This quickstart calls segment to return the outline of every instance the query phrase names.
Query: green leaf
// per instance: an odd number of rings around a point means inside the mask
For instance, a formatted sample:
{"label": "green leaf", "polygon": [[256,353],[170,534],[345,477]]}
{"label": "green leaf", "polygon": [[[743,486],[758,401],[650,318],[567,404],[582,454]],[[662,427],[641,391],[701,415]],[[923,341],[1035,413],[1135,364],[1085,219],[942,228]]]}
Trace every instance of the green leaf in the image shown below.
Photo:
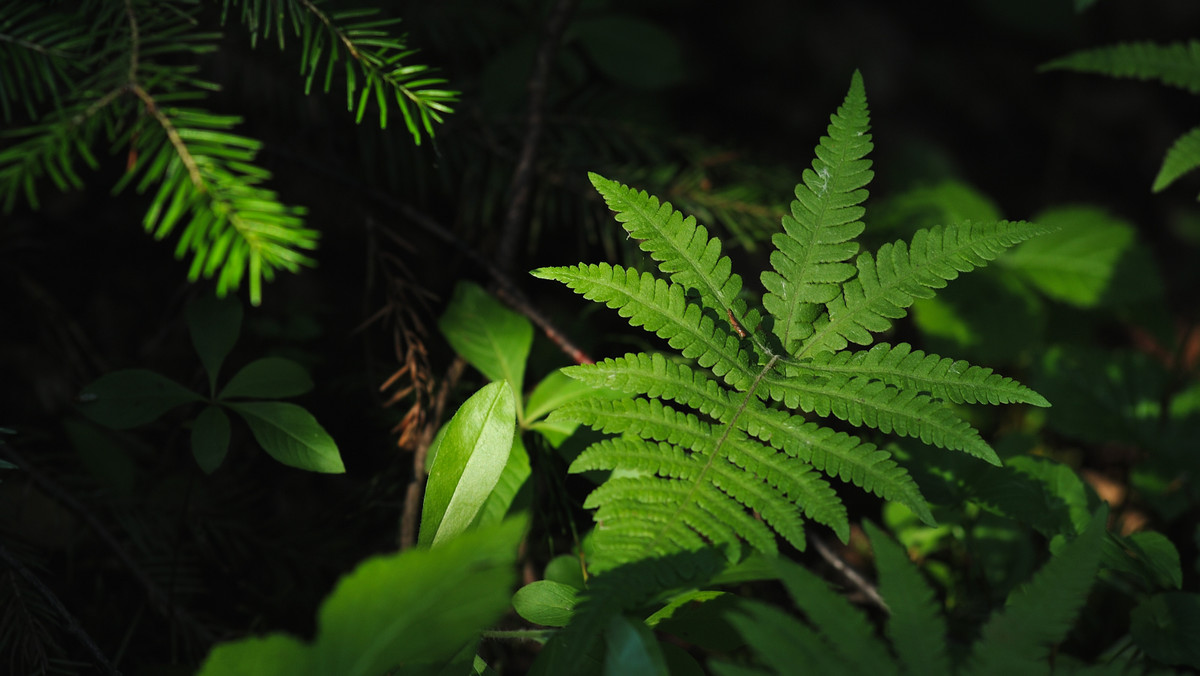
{"label": "green leaf", "polygon": [[343,473],[345,469],[335,442],[308,411],[297,405],[284,402],[231,402],[226,405],[241,416],[247,423],[257,441],[267,453],[283,464],[316,472],[331,473]]}
{"label": "green leaf", "polygon": [[1119,555],[1110,557],[1106,556],[1104,560],[1105,565],[1115,570],[1121,571],[1140,579],[1147,590],[1168,589],[1181,589],[1183,582],[1182,566],[1179,553],[1174,544],[1164,534],[1153,531],[1142,531],[1118,538],[1114,536],[1113,543],[1118,549]]}
{"label": "green leaf", "polygon": [[[476,526],[487,523],[495,523],[501,521],[512,509],[531,474],[530,459],[519,431],[514,434],[512,446],[503,469],[495,485],[477,514],[474,522]],[[530,492],[525,490],[525,498],[518,507],[528,506]]]}
{"label": "green leaf", "polygon": [[107,374],[83,388],[79,397],[81,412],[90,419],[113,429],[127,429],[152,422],[171,409],[183,404],[202,401],[204,397],[155,372],[143,369],[130,369]]}
{"label": "green leaf", "polygon": [[1040,71],[1060,69],[1107,75],[1120,78],[1135,78],[1141,80],[1157,80],[1167,85],[1185,89],[1194,94],[1200,93],[1200,41],[1193,40],[1186,43],[1181,42],[1164,45],[1147,42],[1124,43],[1079,51],[1040,66]]}
{"label": "green leaf", "polygon": [[564,627],[570,622],[577,600],[578,590],[569,585],[549,580],[541,580],[530,583],[519,589],[513,597],[512,604],[515,611],[523,618],[533,623],[545,626]]}
{"label": "green leaf", "polygon": [[[550,372],[536,387],[526,401],[526,421],[535,421],[562,406],[585,397],[599,395],[596,387],[569,376],[560,369]],[[616,392],[612,392],[613,397],[621,395]]]}
{"label": "green leaf", "polygon": [[506,380],[497,380],[483,387],[464,403],[446,426],[427,482],[419,538],[420,543],[428,545],[443,543],[467,529],[495,487],[508,460],[515,430],[515,399],[511,385]]}
{"label": "green leaf", "polygon": [[234,375],[221,391],[217,398],[224,399],[235,397],[268,398],[281,398],[301,395],[310,391],[313,387],[313,383],[304,367],[289,359],[277,357],[267,357],[249,363]]}
{"label": "green leaf", "polygon": [[518,394],[523,392],[523,377],[532,341],[533,331],[531,323],[521,315],[507,308],[481,287],[469,282],[458,282],[448,307],[438,322],[439,327],[457,353],[491,380],[498,381],[507,379]]}
{"label": "green leaf", "polygon": [[262,637],[253,637],[234,642],[223,643],[213,647],[196,676],[303,676],[311,673],[312,648],[293,637],[283,634],[272,634]]}
{"label": "green leaf", "polygon": [[579,591],[586,589],[581,558],[577,555],[563,554],[553,558],[547,564],[543,574],[544,579],[568,585]]}
{"label": "green leaf", "polygon": [[898,673],[895,663],[881,641],[876,637],[872,626],[863,612],[855,608],[842,596],[830,588],[827,582],[806,569],[783,558],[776,563],[776,570],[794,602],[807,616],[810,622],[818,631],[827,647],[825,652],[837,656],[846,673],[874,674],[878,676]]}
{"label": "green leaf", "polygon": [[291,637],[279,634],[218,645],[212,651],[200,670],[200,676],[379,676],[385,673],[427,673],[454,657],[486,627],[500,619],[508,605],[518,544],[525,530],[525,520],[516,519],[470,532],[435,550],[419,549],[369,558],[339,581],[318,611],[317,634],[313,644],[304,644]]}
{"label": "green leaf", "polygon": [[981,640],[975,644],[966,674],[1050,674],[1049,656],[1052,646],[1065,638],[1084,603],[1097,575],[1108,510],[1104,507],[1094,515],[1086,529],[1073,541],[1064,547],[1026,583],[1010,594],[1005,607],[994,615],[983,628]]}
{"label": "green leaf", "polygon": [[[1058,230],[1018,245],[1001,260],[1000,264],[1018,274],[1047,296],[1083,308],[1095,307],[1118,290],[1113,287],[1118,280],[1118,264],[1130,257],[1136,245],[1136,233],[1131,225],[1093,207],[1070,207],[1047,211],[1037,215],[1038,223]],[[1150,277],[1138,280],[1138,284],[1148,284],[1154,288],[1156,280],[1151,273]]]}
{"label": "green leaf", "polygon": [[683,79],[685,70],[683,52],[679,43],[671,33],[637,16],[618,14],[607,14],[598,16],[585,15],[572,23],[572,30],[598,69],[618,83],[641,89],[658,89],[677,83]]}
{"label": "green leaf", "polygon": [[605,629],[606,651],[603,676],[668,676],[666,663],[654,635],[645,624],[637,620],[631,620],[622,614],[614,614]]}
{"label": "green leaf", "polygon": [[1200,642],[1196,641],[1200,633],[1200,595],[1193,593],[1167,592],[1145,597],[1131,613],[1131,631],[1138,646],[1153,658],[1170,665],[1183,665],[1200,669]]}
{"label": "green leaf", "polygon": [[879,578],[879,590],[891,612],[887,620],[886,633],[907,673],[925,676],[949,675],[951,671],[946,639],[947,627],[934,593],[906,552],[873,523],[864,520],[863,525],[870,539]]}
{"label": "green leaf", "polygon": [[1157,193],[1165,189],[1181,176],[1200,166],[1200,127],[1196,127],[1179,137],[1167,152],[1160,170],[1153,183],[1152,191]]}
{"label": "green leaf", "polygon": [[193,423],[191,438],[192,452],[198,464],[206,474],[210,474],[220,466],[228,451],[231,429],[229,418],[219,405],[208,405],[197,417]]}
{"label": "green leaf", "polygon": [[209,378],[210,392],[216,392],[216,384],[221,366],[237,341],[243,315],[243,309],[240,302],[234,296],[221,299],[209,294],[202,294],[193,299],[186,309],[186,318],[192,342]]}

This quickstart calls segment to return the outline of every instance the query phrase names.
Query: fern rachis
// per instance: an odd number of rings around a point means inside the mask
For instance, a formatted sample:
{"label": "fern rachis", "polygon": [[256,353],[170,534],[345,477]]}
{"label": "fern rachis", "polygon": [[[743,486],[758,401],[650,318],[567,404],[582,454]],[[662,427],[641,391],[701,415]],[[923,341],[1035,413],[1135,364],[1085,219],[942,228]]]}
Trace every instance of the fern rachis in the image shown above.
{"label": "fern rachis", "polygon": [[806,171],[770,260],[774,269],[762,273],[762,310],[745,300],[741,279],[706,228],[650,195],[593,174],[591,180],[627,232],[656,263],[661,276],[603,263],[539,269],[533,275],[559,281],[664,339],[679,357],[639,353],[565,369],[571,377],[638,397],[620,400],[584,399],[554,413],[616,436],[590,446],[573,463],[570,470],[611,469],[615,474],[589,497],[586,506],[598,508],[594,569],[716,543],[736,555],[743,540],[759,551],[775,551],[773,531],[800,549],[805,545],[798,510],[847,538],[847,511],[822,473],[848,481],[885,499],[900,501],[925,520],[932,521],[926,501],[908,473],[874,445],[805,418],[812,413],[909,437],[999,463],[989,445],[945,403],[1047,403],[1036,393],[987,369],[898,345],[879,344],[866,351],[847,351],[849,344],[868,345],[918,298],[928,297],[959,274],[984,265],[1008,247],[1042,231],[1038,226],[1024,222],[966,223],[919,231],[913,238],[856,255],[870,172],[867,104],[861,78],[856,72],[844,103],[831,118],[829,136],[821,139],[813,169]]}

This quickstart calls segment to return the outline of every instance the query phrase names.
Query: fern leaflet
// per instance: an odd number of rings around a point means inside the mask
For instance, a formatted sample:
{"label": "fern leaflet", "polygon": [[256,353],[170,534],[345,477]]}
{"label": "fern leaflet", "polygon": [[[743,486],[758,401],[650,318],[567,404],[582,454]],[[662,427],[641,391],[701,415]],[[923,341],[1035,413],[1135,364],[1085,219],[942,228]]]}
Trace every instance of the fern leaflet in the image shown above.
{"label": "fern leaflet", "polygon": [[1200,166],[1200,126],[1179,137],[1167,152],[1160,170],[1153,183],[1152,192],[1158,192],[1164,190],[1180,177]]}
{"label": "fern leaflet", "polygon": [[1067,70],[1143,80],[1157,80],[1167,85],[1185,89],[1194,94],[1200,93],[1200,41],[1164,45],[1148,42],[1125,43],[1076,52],[1043,65],[1038,70]]}
{"label": "fern leaflet", "polygon": [[864,187],[873,177],[866,155],[872,148],[866,99],[861,75],[856,71],[843,104],[830,119],[829,136],[821,138],[811,170],[803,171],[803,183],[796,186],[791,215],[783,218],[784,232],[772,236],[772,242],[776,247],[770,258],[774,271],[765,271],[761,276],[762,285],[769,291],[763,297],[763,307],[775,317],[774,331],[789,354],[799,341],[812,333],[811,312],[818,304],[830,302],[839,292],[839,286],[853,275],[855,269],[847,262],[859,249],[854,239],[865,229],[861,219],[865,210],[859,206],[868,196]]}

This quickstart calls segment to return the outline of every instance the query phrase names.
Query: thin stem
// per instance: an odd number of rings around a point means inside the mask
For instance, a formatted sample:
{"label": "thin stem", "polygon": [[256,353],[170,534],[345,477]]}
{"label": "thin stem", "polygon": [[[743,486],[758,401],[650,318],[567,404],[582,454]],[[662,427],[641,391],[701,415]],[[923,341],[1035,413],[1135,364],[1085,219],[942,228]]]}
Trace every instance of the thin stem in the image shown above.
{"label": "thin stem", "polygon": [[558,630],[544,629],[526,629],[524,630],[486,630],[481,633],[482,637],[486,639],[515,640],[527,640],[545,644]]}
{"label": "thin stem", "polygon": [[184,165],[194,186],[202,193],[207,192],[207,186],[198,164],[172,122],[158,107],[155,99],[136,82],[131,84],[131,91],[143,101],[147,110],[162,127],[180,160]]}
{"label": "thin stem", "polygon": [[528,84],[529,103],[526,121],[526,130],[509,190],[510,197],[500,235],[497,256],[501,269],[507,271],[513,266],[517,248],[522,238],[526,223],[534,173],[534,167],[545,122],[545,110],[548,82],[556,54],[568,21],[579,0],[558,0],[551,9],[535,59],[533,72]]}
{"label": "thin stem", "polygon": [[891,613],[890,609],[874,585],[872,584],[829,547],[827,543],[815,533],[809,532],[808,538],[818,553],[825,561],[842,575],[851,585],[865,596],[875,605],[887,613]]}

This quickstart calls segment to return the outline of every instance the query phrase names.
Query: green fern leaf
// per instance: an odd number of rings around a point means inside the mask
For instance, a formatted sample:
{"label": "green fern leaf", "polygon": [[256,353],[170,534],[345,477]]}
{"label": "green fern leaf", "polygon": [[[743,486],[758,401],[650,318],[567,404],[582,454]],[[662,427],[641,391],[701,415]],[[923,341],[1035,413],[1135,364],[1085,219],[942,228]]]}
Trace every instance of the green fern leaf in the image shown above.
{"label": "green fern leaf", "polygon": [[534,270],[533,276],[563,282],[589,300],[602,302],[615,309],[634,326],[640,326],[666,340],[670,346],[721,377],[731,386],[740,389],[746,389],[753,379],[750,356],[741,346],[738,336],[722,322],[715,321],[712,315],[702,311],[701,307],[685,300],[685,289],[681,284],[667,282],[648,273],[639,274],[633,269],[601,263]]}
{"label": "green fern leaf", "polygon": [[879,590],[890,611],[886,626],[886,633],[906,673],[927,676],[950,676],[951,670],[946,641],[947,627],[933,591],[907,556],[906,552],[871,522],[864,520],[863,525],[869,537],[874,555],[879,581]]}
{"label": "green fern leaf", "polygon": [[882,431],[920,439],[924,442],[952,450],[960,450],[998,466],[1000,462],[994,451],[967,422],[958,417],[940,402],[916,391],[901,389],[878,380],[862,377],[811,378],[799,377],[801,367],[787,367],[788,377],[768,376],[763,380],[771,397],[794,407],[823,416],[833,415],[856,426],[865,425]]}
{"label": "green fern leaf", "polygon": [[851,377],[860,376],[878,380],[902,389],[928,393],[932,397],[958,403],[986,403],[990,404],[1023,403],[1044,407],[1049,406],[1049,402],[1039,394],[1010,378],[995,374],[992,370],[917,350],[905,343],[894,345],[879,343],[864,351],[817,354],[811,362],[803,362],[795,367],[800,372],[809,372],[815,375],[830,374]]}
{"label": "green fern leaf", "polygon": [[630,393],[671,399],[727,425],[736,418],[739,428],[792,457],[810,464],[819,470],[887,499],[902,502],[925,521],[933,523],[926,502],[907,472],[890,460],[890,455],[871,444],[790,415],[786,412],[768,408],[757,401],[748,401],[739,414],[730,392],[705,375],[683,364],[669,362],[660,354],[628,354],[623,357],[604,360],[596,364],[567,367],[564,371],[567,375],[598,387],[606,387]]}
{"label": "green fern leaf", "polygon": [[880,676],[897,673],[896,665],[883,643],[876,637],[872,626],[863,612],[853,606],[841,595],[831,589],[825,581],[795,563],[780,558],[776,563],[776,570],[796,605],[802,610],[825,641],[825,649],[838,654],[842,673],[870,674]]}
{"label": "green fern leaf", "polygon": [[839,294],[840,285],[854,274],[854,267],[847,262],[859,249],[854,239],[864,228],[861,218],[865,211],[860,205],[868,195],[864,187],[872,178],[871,162],[865,158],[872,148],[866,99],[861,75],[856,71],[843,104],[831,118],[827,136],[821,138],[811,170],[803,171],[803,183],[796,186],[791,215],[783,218],[784,232],[773,236],[772,241],[776,248],[770,258],[774,271],[764,271],[760,279],[767,292],[763,298],[763,307],[775,317],[774,331],[787,352],[791,353],[797,344],[812,333],[811,321],[819,304],[828,303]]}
{"label": "green fern leaf", "polygon": [[899,241],[881,246],[874,256],[865,251],[856,258],[857,276],[844,284],[841,294],[826,304],[826,312],[817,319],[815,331],[804,341],[796,355],[802,357],[825,351],[843,350],[850,342],[866,346],[872,342],[871,334],[889,330],[892,320],[904,317],[908,308],[916,299],[933,297],[935,289],[942,288],[961,273],[984,266],[1007,248],[1046,230],[1026,222],[999,221],[992,223],[964,223],[960,225],[938,226],[916,232],[910,243]]}
{"label": "green fern leaf", "polygon": [[1108,508],[1101,508],[1084,531],[1073,541],[1064,547],[1027,583],[1011,594],[1003,610],[994,615],[983,628],[981,640],[975,644],[966,673],[978,676],[986,674],[1051,674],[1049,659],[1051,647],[1065,638],[1084,603],[1098,573]]}
{"label": "green fern leaf", "polygon": [[659,261],[659,269],[674,282],[699,292],[701,302],[723,315],[727,311],[742,316],[746,304],[737,300],[742,286],[740,276],[733,273],[730,258],[721,255],[721,241],[708,236],[707,230],[690,216],[685,218],[668,203],[660,203],[655,197],[590,172],[589,178],[624,228],[654,260]]}
{"label": "green fern leaf", "polygon": [[1152,188],[1152,192],[1159,192],[1165,189],[1181,176],[1200,166],[1200,126],[1179,137],[1167,152],[1160,170],[1154,181]]}
{"label": "green fern leaf", "polygon": [[1067,70],[1143,80],[1157,80],[1167,85],[1185,89],[1194,94],[1200,92],[1200,40],[1164,45],[1148,42],[1127,43],[1080,51],[1042,65],[1039,70]]}

